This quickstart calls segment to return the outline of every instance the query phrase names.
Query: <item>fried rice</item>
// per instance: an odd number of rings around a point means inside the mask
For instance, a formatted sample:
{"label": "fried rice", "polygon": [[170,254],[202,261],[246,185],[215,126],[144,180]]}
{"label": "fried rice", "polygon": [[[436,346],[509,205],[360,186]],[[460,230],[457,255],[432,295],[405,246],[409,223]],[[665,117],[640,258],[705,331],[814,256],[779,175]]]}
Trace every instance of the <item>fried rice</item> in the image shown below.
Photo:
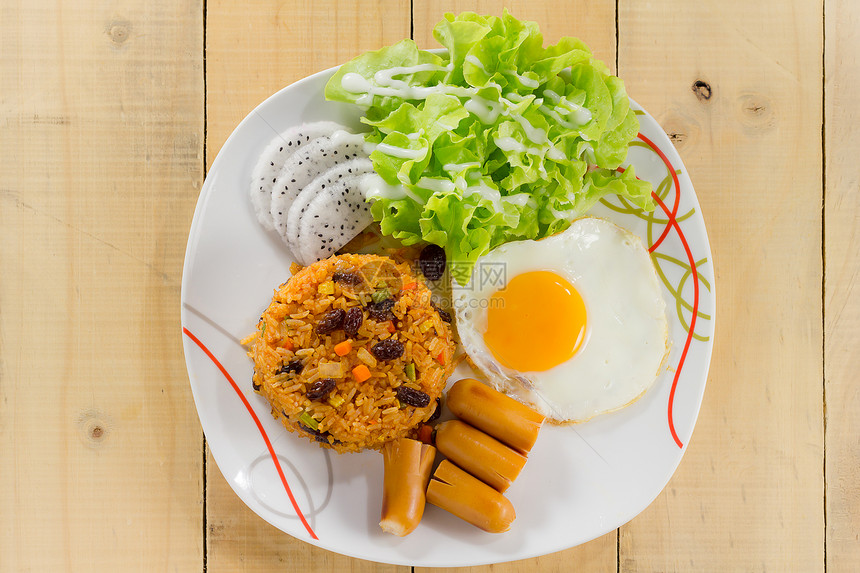
{"label": "fried rice", "polygon": [[[397,437],[414,437],[418,426],[434,415],[448,377],[453,373],[455,345],[450,327],[431,303],[431,292],[406,263],[397,264],[385,256],[344,254],[320,261],[302,269],[276,290],[270,305],[261,316],[256,332],[244,341],[254,362],[253,388],[270,402],[273,415],[289,430],[341,453],[376,448]],[[352,326],[342,322],[329,332],[333,322],[351,308]],[[353,330],[359,310],[362,324]]]}

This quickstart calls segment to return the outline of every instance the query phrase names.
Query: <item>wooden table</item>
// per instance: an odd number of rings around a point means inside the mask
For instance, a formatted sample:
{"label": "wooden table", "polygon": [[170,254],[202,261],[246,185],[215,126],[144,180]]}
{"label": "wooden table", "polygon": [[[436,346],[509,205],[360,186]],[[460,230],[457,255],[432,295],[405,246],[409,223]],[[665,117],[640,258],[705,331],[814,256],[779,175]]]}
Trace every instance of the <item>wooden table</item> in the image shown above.
{"label": "wooden table", "polygon": [[548,42],[566,34],[580,36],[625,80],[629,93],[656,117],[675,143],[694,181],[712,244],[719,295],[713,363],[698,425],[683,461],[666,489],[642,515],[606,536],[569,551],[475,571],[859,571],[860,565],[860,286],[860,132],[855,100],[860,90],[860,4],[849,0],[779,2],[654,0],[458,1],[259,1],[189,0],[52,2],[11,0],[0,8],[0,474],[0,571],[410,571],[329,554],[279,532],[252,513],[232,492],[209,455],[190,393],[181,346],[179,295],[182,264],[192,213],[208,166],[235,125],[266,96],[304,76],[411,35],[423,47],[432,47],[431,27],[446,10],[500,14],[505,4],[519,17],[538,21]]}

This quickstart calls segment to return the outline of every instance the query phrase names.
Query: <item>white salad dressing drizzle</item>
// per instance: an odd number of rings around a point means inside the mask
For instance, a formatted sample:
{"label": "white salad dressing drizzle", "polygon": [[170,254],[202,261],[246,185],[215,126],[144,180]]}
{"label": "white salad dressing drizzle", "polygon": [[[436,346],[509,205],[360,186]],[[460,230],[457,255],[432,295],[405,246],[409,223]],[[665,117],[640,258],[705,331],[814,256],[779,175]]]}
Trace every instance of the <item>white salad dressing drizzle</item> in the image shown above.
{"label": "white salad dressing drizzle", "polygon": [[422,159],[426,156],[428,149],[426,147],[419,149],[410,149],[396,146],[384,143],[380,143],[376,145],[376,150],[387,155],[403,159],[414,160]]}
{"label": "white salad dressing drizzle", "polygon": [[512,195],[502,197],[502,201],[515,205],[519,207],[525,206],[531,198],[531,194],[523,192]]}
{"label": "white salad dressing drizzle", "polygon": [[466,169],[471,168],[480,168],[481,164],[478,162],[467,162],[463,163],[450,163],[444,164],[442,168],[444,172],[453,173],[458,173]]}
{"label": "white salad dressing drizzle", "polygon": [[490,201],[493,205],[495,211],[500,212],[503,210],[501,203],[502,198],[500,192],[496,189],[487,185],[482,179],[475,185],[467,186],[464,190],[464,196],[471,196],[478,193],[482,199]]}
{"label": "white salad dressing drizzle", "polygon": [[424,204],[423,200],[404,185],[393,185],[389,184],[376,173],[369,173],[361,177],[358,184],[366,199],[367,200],[379,199],[396,200],[403,199],[408,197],[418,204]]}
{"label": "white salad dressing drizzle", "polygon": [[470,54],[465,57],[465,61],[474,65],[484,72],[484,73],[490,75],[483,64],[477,56]]}
{"label": "white salad dressing drizzle", "polygon": [[416,184],[417,187],[435,192],[453,192],[456,188],[455,183],[449,179],[430,177],[421,177]]}
{"label": "white salad dressing drizzle", "polygon": [[592,119],[592,115],[589,109],[581,105],[571,102],[552,90],[547,89],[542,93],[546,98],[551,100],[556,106],[556,112],[560,109],[567,112],[565,115],[572,119],[576,127],[580,127],[588,123]]}
{"label": "white salad dressing drizzle", "polygon": [[513,70],[507,70],[502,73],[509,74],[513,76],[517,79],[519,83],[525,87],[533,89],[539,87],[540,83],[536,80],[527,77],[519,74]]}
{"label": "white salad dressing drizzle", "polygon": [[[450,72],[453,68],[453,61],[445,66],[428,63],[409,66],[398,66],[378,71],[374,74],[372,82],[357,73],[346,73],[340,81],[345,90],[355,94],[362,94],[357,99],[357,104],[370,105],[374,96],[389,96],[417,100],[425,99],[433,94],[451,95],[465,99],[464,108],[485,124],[495,124],[500,116],[509,117],[521,126],[529,142],[536,145],[525,145],[510,137],[495,138],[496,145],[504,151],[526,152],[556,161],[565,160],[567,156],[549,141],[546,130],[533,126],[525,117],[512,111],[525,98],[512,92],[499,97],[499,101],[492,101],[478,95],[478,88],[439,84],[432,86],[414,86],[397,77],[423,72],[436,71]],[[552,102],[552,106],[536,100],[540,111],[564,127],[574,129],[586,124],[592,119],[591,112],[583,106],[571,102],[552,90],[544,90],[543,95]],[[429,149],[413,150],[382,143],[376,146],[377,150],[391,156],[406,159],[423,159]],[[524,87],[539,88],[539,81],[520,75],[514,69],[503,72],[515,76]],[[468,55],[465,60],[488,73],[483,64],[475,55]],[[498,83],[488,82],[487,87],[501,88]],[[418,138],[418,134],[411,134],[412,139]],[[540,170],[545,173],[542,165]]]}

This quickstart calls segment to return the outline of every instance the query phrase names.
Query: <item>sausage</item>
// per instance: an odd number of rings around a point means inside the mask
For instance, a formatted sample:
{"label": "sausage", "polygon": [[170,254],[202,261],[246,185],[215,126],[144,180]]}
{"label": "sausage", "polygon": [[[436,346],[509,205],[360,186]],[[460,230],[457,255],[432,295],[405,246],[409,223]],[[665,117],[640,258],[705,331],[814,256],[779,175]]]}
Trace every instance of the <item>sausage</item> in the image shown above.
{"label": "sausage", "polygon": [[545,417],[539,413],[508,396],[474,379],[467,378],[456,382],[448,392],[447,405],[451,412],[464,421],[485,432],[523,454],[527,454],[535,443]]}
{"label": "sausage", "polygon": [[380,526],[383,531],[402,537],[412,532],[418,525],[423,515],[425,504],[425,491],[429,481],[436,450],[433,446],[407,438],[399,438],[385,444],[382,449],[384,465],[383,493]]}
{"label": "sausage", "polygon": [[503,494],[519,474],[527,460],[525,456],[485,433],[459,420],[449,420],[436,426],[436,446],[441,453],[455,464]]}
{"label": "sausage", "polygon": [[428,485],[426,496],[427,502],[446,510],[458,517],[485,531],[492,533],[499,533],[509,530],[516,516],[511,502],[497,491],[447,460],[443,460],[437,468]]}

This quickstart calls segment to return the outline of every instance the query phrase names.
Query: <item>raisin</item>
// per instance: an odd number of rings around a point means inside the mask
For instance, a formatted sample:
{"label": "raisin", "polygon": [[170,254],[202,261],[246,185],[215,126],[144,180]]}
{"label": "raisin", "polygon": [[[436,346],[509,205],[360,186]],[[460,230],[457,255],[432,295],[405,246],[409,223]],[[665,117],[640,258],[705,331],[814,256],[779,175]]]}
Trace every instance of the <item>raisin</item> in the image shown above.
{"label": "raisin", "polygon": [[433,302],[431,302],[431,307],[436,310],[440,318],[443,322],[450,323],[452,322],[452,318],[450,314],[446,311],[442,309],[437,305]]}
{"label": "raisin", "polygon": [[419,266],[424,276],[429,280],[437,280],[441,278],[444,273],[446,264],[446,257],[444,249],[437,245],[431,244],[423,248],[419,256]]}
{"label": "raisin", "polygon": [[329,394],[336,387],[336,380],[329,378],[326,378],[315,381],[310,387],[306,393],[307,398],[311,400],[320,400]]}
{"label": "raisin", "polygon": [[404,386],[400,386],[396,390],[397,399],[402,403],[412,406],[422,408],[428,406],[430,402],[430,397],[427,393]]}
{"label": "raisin", "polygon": [[395,320],[396,318],[391,310],[394,305],[394,301],[392,298],[388,298],[377,303],[371,303],[367,305],[370,318],[375,320],[378,322],[382,322],[390,320]]}
{"label": "raisin", "polygon": [[428,419],[427,421],[430,422],[437,420],[441,415],[441,398],[437,397],[436,400],[436,407],[434,411]]}
{"label": "raisin", "polygon": [[258,384],[252,380],[252,386],[255,391],[260,391],[261,389],[261,385]]}
{"label": "raisin", "polygon": [[294,372],[299,374],[303,369],[303,364],[301,360],[293,360],[288,363],[283,365],[282,365],[276,374],[282,374]]}
{"label": "raisin", "polygon": [[347,313],[342,309],[331,309],[324,314],[316,326],[316,332],[321,335],[330,333],[341,328]]}
{"label": "raisin", "polygon": [[320,432],[319,430],[315,430],[301,423],[297,423],[297,426],[302,430],[308,433],[313,435],[315,440],[318,442],[328,444],[342,444],[343,442],[334,438],[327,432]]}
{"label": "raisin", "polygon": [[332,280],[337,283],[345,285],[353,286],[357,286],[363,282],[363,278],[359,274],[352,272],[347,272],[337,271],[332,276]]}
{"label": "raisin", "polygon": [[357,333],[363,321],[363,312],[361,308],[357,307],[351,307],[346,313],[343,323],[343,329],[345,334],[349,337],[354,337]]}
{"label": "raisin", "polygon": [[390,338],[385,340],[381,341],[374,345],[371,349],[372,354],[379,360],[392,360],[398,358],[404,354],[404,345],[398,341]]}

